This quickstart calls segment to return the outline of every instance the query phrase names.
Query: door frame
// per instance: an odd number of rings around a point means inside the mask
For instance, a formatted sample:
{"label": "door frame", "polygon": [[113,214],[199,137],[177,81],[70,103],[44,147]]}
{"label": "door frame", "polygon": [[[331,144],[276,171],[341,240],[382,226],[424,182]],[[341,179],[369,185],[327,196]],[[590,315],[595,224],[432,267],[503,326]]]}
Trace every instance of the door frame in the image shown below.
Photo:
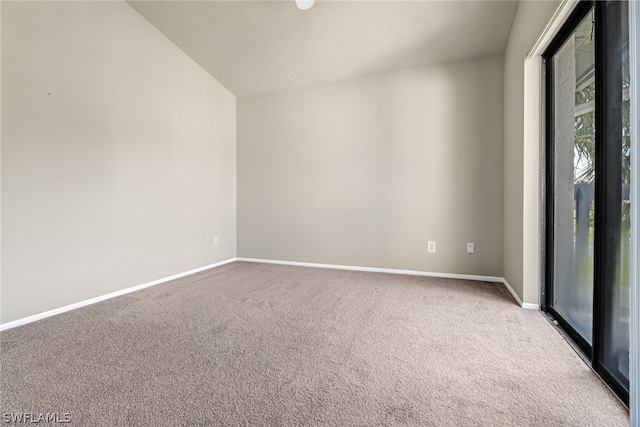
{"label": "door frame", "polygon": [[637,262],[640,258],[640,184],[638,180],[640,173],[640,56],[640,0],[629,0],[629,32],[630,78],[631,82],[630,89],[631,106],[630,125],[632,130],[631,137],[631,188],[630,192],[631,204],[631,259],[635,261],[631,264],[630,289],[631,298],[630,309],[630,387],[631,393],[629,402],[631,425],[640,425],[640,368],[640,266]]}

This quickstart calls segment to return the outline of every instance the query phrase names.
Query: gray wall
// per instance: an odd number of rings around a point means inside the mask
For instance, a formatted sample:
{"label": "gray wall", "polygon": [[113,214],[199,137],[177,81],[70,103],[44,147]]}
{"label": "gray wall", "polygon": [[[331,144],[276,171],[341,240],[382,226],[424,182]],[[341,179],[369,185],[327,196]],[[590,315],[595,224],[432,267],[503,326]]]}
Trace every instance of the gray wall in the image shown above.
{"label": "gray wall", "polygon": [[[324,85],[238,98],[238,256],[270,259],[454,273],[502,276],[503,152],[503,56],[493,56],[474,60],[406,70]],[[437,254],[427,254],[427,240],[437,240]],[[476,242],[476,254],[466,255],[466,241]]]}
{"label": "gray wall", "polygon": [[[125,3],[101,2],[2,2],[2,281],[2,323],[233,257],[236,251],[235,97],[203,70]],[[213,247],[213,236],[219,236],[221,245]]]}
{"label": "gray wall", "polygon": [[[525,64],[524,59],[546,24],[557,5],[557,1],[520,1],[505,53],[504,86],[504,215],[503,270],[505,278],[524,302],[538,303],[539,288],[525,295],[523,287],[523,279],[524,263],[530,260],[524,260],[524,233],[528,232],[524,227],[524,169],[539,171],[539,158],[524,158],[524,148]],[[526,168],[525,162],[532,163],[534,167]]]}

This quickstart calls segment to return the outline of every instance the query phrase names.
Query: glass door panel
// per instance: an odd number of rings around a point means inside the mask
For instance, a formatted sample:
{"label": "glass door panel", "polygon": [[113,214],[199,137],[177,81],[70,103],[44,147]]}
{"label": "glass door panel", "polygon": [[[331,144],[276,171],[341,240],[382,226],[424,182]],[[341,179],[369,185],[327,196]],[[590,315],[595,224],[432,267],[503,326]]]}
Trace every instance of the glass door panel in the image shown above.
{"label": "glass door panel", "polygon": [[594,273],[594,216],[595,140],[595,82],[594,75],[595,63],[593,10],[584,18],[562,46],[552,58],[554,100],[553,135],[554,174],[553,179],[553,240],[554,267],[552,308],[588,343],[592,343]]}
{"label": "glass door panel", "polygon": [[611,20],[615,25],[615,30],[609,31],[607,35],[610,40],[612,61],[607,64],[611,77],[608,81],[608,90],[615,93],[615,102],[609,110],[607,126],[611,129],[612,137],[608,138],[607,143],[611,148],[606,167],[611,174],[608,178],[608,192],[613,196],[607,200],[613,200],[617,209],[610,214],[606,229],[606,238],[612,241],[611,246],[616,249],[606,256],[605,263],[609,263],[612,272],[603,285],[603,302],[602,365],[628,392],[629,388],[629,370],[630,266],[630,202],[629,198],[630,172],[630,105],[629,90],[630,82],[629,63],[628,2],[613,2],[607,5]]}

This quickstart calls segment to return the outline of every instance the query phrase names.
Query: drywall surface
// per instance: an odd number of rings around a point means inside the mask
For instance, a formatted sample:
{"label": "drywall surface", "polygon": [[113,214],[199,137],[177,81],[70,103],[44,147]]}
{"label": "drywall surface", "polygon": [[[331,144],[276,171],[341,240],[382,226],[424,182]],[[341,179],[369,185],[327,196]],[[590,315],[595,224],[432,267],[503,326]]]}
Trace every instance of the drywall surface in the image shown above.
{"label": "drywall surface", "polygon": [[[238,98],[238,256],[242,257],[465,274],[502,276],[503,150],[503,56],[497,55],[479,59],[392,72],[329,84]],[[436,240],[437,253],[427,253],[427,240]],[[475,254],[466,254],[466,242],[475,242]]]}
{"label": "drywall surface", "polygon": [[[524,142],[525,87],[525,57],[548,21],[557,5],[557,1],[520,1],[505,53],[504,88],[504,247],[503,273],[505,278],[514,290],[525,303],[537,304],[539,300],[538,281],[525,295],[523,274],[525,264],[532,259],[524,259],[524,237],[528,232],[524,227],[524,218],[529,212],[524,212],[525,200],[525,192],[539,192],[539,186],[531,185],[525,186],[525,170],[540,171],[540,157],[525,156]],[[527,209],[538,209],[538,206],[527,205]],[[539,195],[534,193],[530,198],[537,200]],[[528,258],[539,254],[532,254]]]}
{"label": "drywall surface", "polygon": [[[236,252],[235,123],[235,97],[124,2],[3,2],[2,7],[2,323],[6,322],[234,257]],[[214,235],[219,237],[219,246],[213,245]]]}

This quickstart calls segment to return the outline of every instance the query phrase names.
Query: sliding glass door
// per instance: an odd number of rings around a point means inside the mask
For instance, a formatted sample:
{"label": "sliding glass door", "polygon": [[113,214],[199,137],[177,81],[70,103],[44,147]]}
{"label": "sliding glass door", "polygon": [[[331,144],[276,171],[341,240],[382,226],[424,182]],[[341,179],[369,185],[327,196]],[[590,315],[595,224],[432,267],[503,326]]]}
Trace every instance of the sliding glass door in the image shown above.
{"label": "sliding glass door", "polygon": [[547,144],[546,149],[546,277],[544,309],[555,318],[591,361],[595,370],[623,400],[628,402],[629,382],[629,316],[630,226],[629,194],[630,166],[628,23],[627,2],[615,1],[581,2],[545,53],[547,102],[546,107]]}

